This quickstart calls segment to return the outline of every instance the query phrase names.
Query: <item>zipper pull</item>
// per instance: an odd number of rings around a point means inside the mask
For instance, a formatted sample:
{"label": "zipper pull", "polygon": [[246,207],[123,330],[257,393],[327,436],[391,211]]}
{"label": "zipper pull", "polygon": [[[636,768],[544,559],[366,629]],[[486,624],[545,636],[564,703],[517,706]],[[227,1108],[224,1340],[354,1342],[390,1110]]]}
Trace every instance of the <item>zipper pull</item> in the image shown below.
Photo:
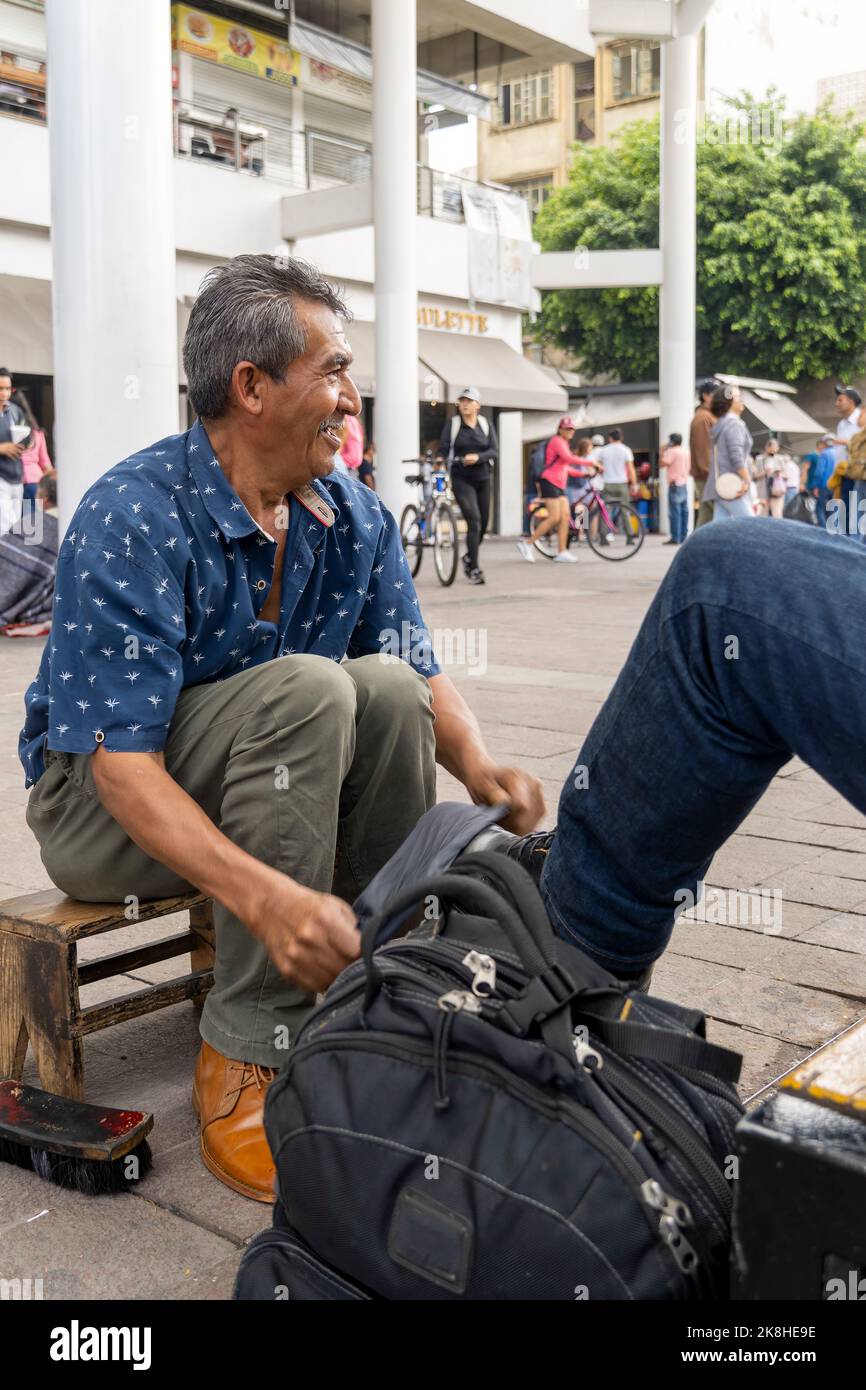
{"label": "zipper pull", "polygon": [[672,1215],[663,1215],[659,1222],[659,1233],[662,1239],[669,1248],[681,1271],[688,1274],[692,1274],[696,1271],[699,1261],[697,1253],[694,1248],[685,1237],[679,1225]]}
{"label": "zipper pull", "polygon": [[468,991],[455,989],[445,993],[436,1000],[438,1008],[446,1012],[457,1012],[464,1010],[470,1013],[481,1014],[481,1004],[478,998]]}
{"label": "zipper pull", "polygon": [[603,1066],[603,1056],[584,1039],[585,1029],[580,1026],[575,1032],[572,1040],[577,1063],[587,1071],[592,1072],[601,1070]]}
{"label": "zipper pull", "polygon": [[684,1201],[673,1197],[664,1190],[658,1181],[650,1179],[641,1185],[641,1195],[646,1204],[672,1218],[678,1227],[684,1228],[693,1226],[693,1218],[689,1207]]}
{"label": "zipper pull", "polygon": [[693,1226],[692,1214],[687,1204],[667,1193],[658,1181],[650,1179],[641,1185],[641,1196],[648,1206],[662,1213],[658,1228],[660,1237],[670,1250],[679,1268],[685,1273],[694,1273],[699,1262],[697,1253],[683,1233],[683,1228]]}
{"label": "zipper pull", "polygon": [[473,975],[472,984],[473,995],[484,998],[494,993],[496,985],[496,962],[491,956],[472,950],[463,958],[462,964],[468,968]]}

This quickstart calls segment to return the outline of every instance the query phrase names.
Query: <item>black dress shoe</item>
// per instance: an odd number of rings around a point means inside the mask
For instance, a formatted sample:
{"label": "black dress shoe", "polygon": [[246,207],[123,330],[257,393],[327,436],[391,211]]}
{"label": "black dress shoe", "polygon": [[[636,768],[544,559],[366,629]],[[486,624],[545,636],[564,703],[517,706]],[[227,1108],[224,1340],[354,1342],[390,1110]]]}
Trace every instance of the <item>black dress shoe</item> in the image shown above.
{"label": "black dress shoe", "polygon": [[556,831],[531,832],[521,838],[514,838],[503,847],[505,854],[517,862],[531,874],[537,884],[539,883],[546,859]]}

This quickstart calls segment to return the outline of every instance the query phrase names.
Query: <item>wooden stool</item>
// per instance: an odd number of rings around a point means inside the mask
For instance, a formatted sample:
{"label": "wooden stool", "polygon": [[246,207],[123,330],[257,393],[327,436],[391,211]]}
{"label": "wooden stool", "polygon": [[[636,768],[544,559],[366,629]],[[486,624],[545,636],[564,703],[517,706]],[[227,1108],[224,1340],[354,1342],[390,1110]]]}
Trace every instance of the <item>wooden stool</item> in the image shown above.
{"label": "wooden stool", "polygon": [[[78,1101],[84,1098],[83,1036],[190,998],[200,1007],[213,982],[214,934],[210,900],[193,893],[139,903],[134,919],[126,916],[123,904],[78,903],[55,889],[0,902],[0,1078],[21,1078],[29,1038],[34,1054],[41,1088]],[[189,912],[189,928],[159,940],[78,965],[77,942],[81,939],[179,912]],[[189,952],[191,972],[98,1005],[81,1008],[78,987]]]}

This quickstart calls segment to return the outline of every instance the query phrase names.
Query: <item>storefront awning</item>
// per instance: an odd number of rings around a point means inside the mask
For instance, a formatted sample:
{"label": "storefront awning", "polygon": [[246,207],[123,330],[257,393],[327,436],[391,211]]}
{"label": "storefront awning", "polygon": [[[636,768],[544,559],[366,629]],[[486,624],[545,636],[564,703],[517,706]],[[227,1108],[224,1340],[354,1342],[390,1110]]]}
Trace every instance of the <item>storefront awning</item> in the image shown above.
{"label": "storefront awning", "polygon": [[[370,321],[354,320],[347,326],[347,334],[353,353],[353,363],[349,373],[362,396],[371,397],[375,396],[375,325]],[[419,399],[432,402],[446,400],[446,385],[438,375],[423,363],[418,362]]]}
{"label": "storefront awning", "polygon": [[502,339],[477,337],[422,329],[419,333],[419,355],[423,364],[447,384],[447,401],[455,402],[463,389],[469,385],[477,386],[481,394],[483,405],[513,410],[566,411],[568,403],[567,392],[554,384],[542,370],[511,348]]}
{"label": "storefront awning", "polygon": [[746,409],[771,431],[792,435],[802,435],[819,437],[826,433],[825,428],[806,413],[788,396],[765,390],[746,390],[741,388],[741,395]]}

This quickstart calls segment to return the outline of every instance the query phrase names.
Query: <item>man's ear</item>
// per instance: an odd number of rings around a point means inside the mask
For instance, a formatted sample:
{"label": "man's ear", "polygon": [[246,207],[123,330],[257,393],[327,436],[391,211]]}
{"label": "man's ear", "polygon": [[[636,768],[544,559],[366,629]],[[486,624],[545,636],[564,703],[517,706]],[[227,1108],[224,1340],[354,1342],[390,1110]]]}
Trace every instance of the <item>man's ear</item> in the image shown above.
{"label": "man's ear", "polygon": [[250,362],[241,362],[235,365],[232,375],[232,396],[236,406],[250,416],[258,416],[262,414],[265,391],[265,376],[259,368]]}

